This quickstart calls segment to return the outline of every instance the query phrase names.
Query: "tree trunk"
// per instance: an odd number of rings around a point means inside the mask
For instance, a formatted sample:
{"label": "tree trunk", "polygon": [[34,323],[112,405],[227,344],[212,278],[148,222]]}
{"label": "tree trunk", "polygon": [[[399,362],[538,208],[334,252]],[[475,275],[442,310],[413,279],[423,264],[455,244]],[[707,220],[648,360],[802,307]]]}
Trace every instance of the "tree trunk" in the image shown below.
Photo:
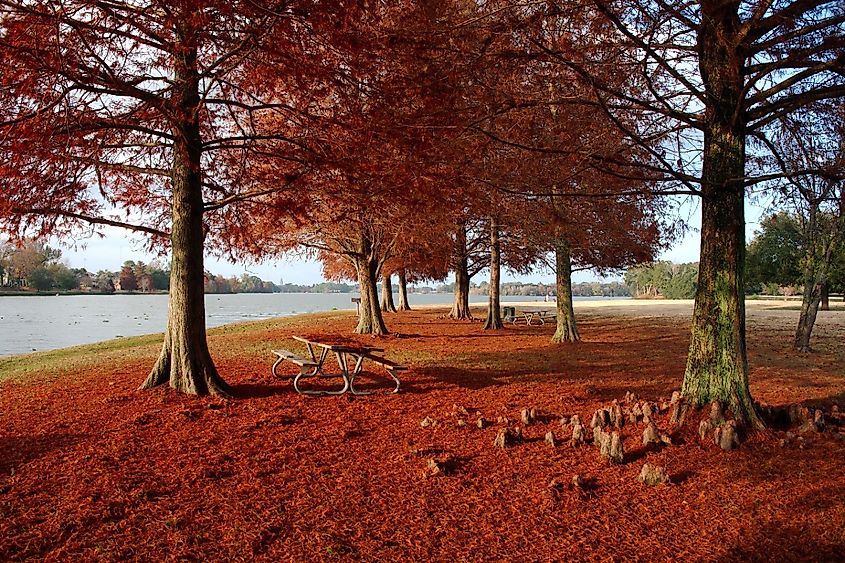
{"label": "tree trunk", "polygon": [[411,310],[408,300],[407,287],[407,280],[406,273],[405,269],[400,269],[398,273],[399,287],[399,305],[398,309],[402,311],[407,311]]}
{"label": "tree trunk", "polygon": [[500,253],[499,226],[496,218],[491,218],[490,225],[490,281],[488,301],[488,311],[484,326],[485,330],[503,329],[504,325],[501,317],[500,302]]}
{"label": "tree trunk", "polygon": [[825,311],[830,311],[829,283],[824,283],[821,289],[821,293],[820,310]]}
{"label": "tree trunk", "polygon": [[810,339],[821,301],[823,288],[824,284],[811,279],[805,281],[801,311],[794,341],[794,347],[801,352],[807,352],[811,351],[810,344]]}
{"label": "tree trunk", "polygon": [[694,405],[703,406],[717,399],[729,407],[737,418],[759,428],[763,425],[755,411],[749,389],[745,329],[744,280],[745,229],[744,206],[745,124],[740,110],[743,85],[742,69],[744,58],[735,45],[739,27],[738,2],[702,1],[702,23],[698,35],[699,66],[707,95],[704,132],[704,149],[702,173],[702,222],[700,263],[689,354],[681,393]]}
{"label": "tree trunk", "polygon": [[393,297],[391,274],[382,275],[382,287],[381,311],[386,312],[396,312],[396,308]]}
{"label": "tree trunk", "polygon": [[453,319],[458,320],[473,320],[469,304],[469,294],[470,278],[468,270],[467,241],[465,225],[461,224],[456,232],[455,253],[455,274],[454,301],[452,309],[449,316]]}
{"label": "tree trunk", "polygon": [[580,340],[577,328],[572,298],[571,277],[571,255],[569,245],[565,238],[559,238],[555,245],[556,269],[557,317],[557,328],[551,340],[556,343],[567,342],[576,342]]}
{"label": "tree trunk", "polygon": [[175,88],[173,106],[183,116],[183,120],[174,131],[174,146],[171,172],[172,194],[172,218],[171,237],[172,253],[167,326],[163,345],[157,362],[140,389],[149,389],[169,382],[170,387],[189,394],[227,395],[232,391],[218,374],[207,346],[205,319],[203,254],[204,250],[203,207],[201,169],[201,142],[198,107],[199,103],[196,49],[187,51],[174,73]]}
{"label": "tree trunk", "polygon": [[356,256],[356,269],[360,288],[361,300],[359,306],[358,324],[355,330],[356,334],[366,334],[381,335],[388,334],[380,309],[377,288],[377,282],[379,266],[378,261],[373,252],[371,242],[366,236],[362,234],[359,247],[358,256]]}

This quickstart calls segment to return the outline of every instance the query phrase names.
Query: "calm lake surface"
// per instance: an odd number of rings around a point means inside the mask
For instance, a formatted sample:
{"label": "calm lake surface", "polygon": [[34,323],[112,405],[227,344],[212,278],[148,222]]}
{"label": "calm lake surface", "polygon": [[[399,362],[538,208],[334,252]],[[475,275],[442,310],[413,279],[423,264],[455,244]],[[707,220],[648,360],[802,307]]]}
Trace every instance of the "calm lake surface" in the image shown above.
{"label": "calm lake surface", "polygon": [[[150,295],[9,296],[0,296],[0,356],[56,349],[117,338],[162,332],[166,329],[167,294]],[[243,321],[287,316],[302,313],[354,308],[350,294],[231,294],[231,295],[206,295],[207,326],[212,327]],[[453,299],[452,294],[410,294],[410,305],[438,304],[449,305]],[[513,296],[503,297],[501,301],[543,301],[542,297]],[[472,303],[486,303],[487,296],[479,295],[469,297]]]}

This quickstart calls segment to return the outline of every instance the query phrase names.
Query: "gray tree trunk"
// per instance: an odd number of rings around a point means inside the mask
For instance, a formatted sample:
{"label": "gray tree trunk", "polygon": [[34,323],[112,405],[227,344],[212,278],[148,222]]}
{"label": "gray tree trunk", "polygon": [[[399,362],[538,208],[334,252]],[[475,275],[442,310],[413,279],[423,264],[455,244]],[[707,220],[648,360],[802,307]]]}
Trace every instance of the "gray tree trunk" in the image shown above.
{"label": "gray tree trunk", "polygon": [[557,319],[557,328],[551,340],[556,343],[580,341],[580,337],[578,333],[572,298],[571,277],[571,254],[568,242],[563,238],[559,238],[555,245],[556,267]]}
{"label": "gray tree trunk", "polygon": [[405,269],[401,269],[398,273],[399,287],[399,305],[398,309],[402,311],[407,311],[411,310],[408,299],[407,284],[407,280],[406,273]]}
{"label": "gray tree trunk", "polygon": [[504,328],[501,315],[500,302],[500,267],[501,253],[499,236],[499,226],[496,218],[491,218],[490,223],[490,281],[488,301],[488,310],[484,325],[484,330],[495,330]]}
{"label": "gray tree trunk", "polygon": [[825,311],[830,311],[829,283],[824,283],[821,290],[821,295],[820,310]]}
{"label": "gray tree trunk", "polygon": [[163,345],[156,364],[140,388],[148,389],[167,383],[173,388],[186,393],[201,395],[209,394],[225,396],[231,393],[231,389],[218,374],[207,345],[205,318],[203,257],[204,253],[203,204],[201,170],[201,139],[199,119],[199,75],[197,67],[197,50],[185,49],[182,60],[176,63],[174,71],[174,91],[170,109],[183,117],[174,133],[174,143],[171,172],[172,210],[171,242],[172,248],[170,286],[168,304],[168,320]]}
{"label": "gray tree trunk", "polygon": [[795,335],[794,343],[794,347],[801,352],[811,352],[810,343],[811,336],[817,316],[822,296],[823,283],[808,279],[805,283],[799,320]]}
{"label": "gray tree trunk", "polygon": [[381,307],[382,312],[396,312],[397,310],[394,302],[391,277],[390,273],[382,276]]}
{"label": "gray tree trunk", "polygon": [[454,301],[452,309],[449,316],[453,319],[458,320],[469,320],[473,319],[469,304],[469,294],[470,278],[468,270],[468,262],[467,237],[464,225],[459,225],[456,235],[455,250],[455,274]]}
{"label": "gray tree trunk", "polygon": [[358,324],[354,333],[361,334],[381,335],[388,334],[379,304],[377,284],[379,265],[377,259],[374,255],[371,241],[362,233],[356,258],[356,268],[360,292],[360,298]]}

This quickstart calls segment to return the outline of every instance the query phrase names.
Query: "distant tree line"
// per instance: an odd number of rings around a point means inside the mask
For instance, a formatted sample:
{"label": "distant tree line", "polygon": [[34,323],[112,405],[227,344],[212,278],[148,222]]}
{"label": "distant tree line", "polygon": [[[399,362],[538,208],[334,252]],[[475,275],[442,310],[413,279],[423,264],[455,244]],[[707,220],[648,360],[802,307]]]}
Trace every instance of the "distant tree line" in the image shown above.
{"label": "distant tree line", "polygon": [[660,261],[649,264],[639,265],[628,269],[623,279],[633,297],[640,298],[691,299],[695,297],[697,286],[699,263],[691,263],[677,264],[667,261]]}
{"label": "distant tree line", "polygon": [[317,284],[305,285],[285,283],[278,287],[279,292],[284,293],[350,293],[357,290],[357,286],[344,283],[328,282],[323,282]]}
{"label": "distant tree line", "polygon": [[[60,250],[52,248],[41,241],[30,240],[19,246],[0,243],[0,287],[6,290],[21,291],[58,291],[111,294],[117,292],[168,292],[170,283],[170,267],[153,262],[148,264],[141,261],[126,261],[118,271],[99,270],[95,273],[82,268],[72,268],[61,261],[62,255]],[[245,273],[240,277],[227,278],[205,271],[204,286],[206,293],[270,293],[282,291],[278,285]]]}
{"label": "distant tree line", "polygon": [[[610,282],[581,282],[572,285],[572,295],[578,297],[626,297],[631,296],[631,292],[625,284],[616,281]],[[555,284],[512,282],[501,283],[500,294],[506,296],[557,296]],[[477,295],[488,295],[490,286],[486,280],[482,282],[470,284],[470,294]],[[436,293],[449,293],[454,291],[454,283],[437,285]]]}

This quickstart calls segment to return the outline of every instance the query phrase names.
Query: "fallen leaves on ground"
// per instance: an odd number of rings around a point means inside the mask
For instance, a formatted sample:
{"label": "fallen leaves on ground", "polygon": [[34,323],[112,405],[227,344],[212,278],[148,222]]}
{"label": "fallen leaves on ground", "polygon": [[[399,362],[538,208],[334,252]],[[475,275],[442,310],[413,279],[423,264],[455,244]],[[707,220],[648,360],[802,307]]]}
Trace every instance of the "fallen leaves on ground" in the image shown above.
{"label": "fallen leaves on ground", "polygon": [[[312,323],[279,321],[266,330],[212,332],[210,342],[219,370],[239,395],[233,400],[187,397],[167,390],[135,391],[153,362],[155,352],[81,371],[0,386],[0,560],[368,560],[595,560],[617,558],[651,560],[839,559],[845,551],[845,443],[831,432],[810,435],[802,445],[780,446],[778,431],[750,437],[739,450],[726,453],[687,432],[679,443],[650,452],[640,447],[641,427],[625,429],[626,462],[609,465],[590,444],[573,449],[558,419],[576,414],[588,422],[593,411],[630,391],[645,398],[667,397],[680,386],[690,328],[687,316],[609,316],[608,312],[584,315],[580,329],[584,342],[576,345],[551,345],[552,326],[508,327],[504,331],[484,332],[479,323],[449,321],[441,311],[425,310],[387,316],[392,335],[378,339],[350,335],[355,319],[346,313],[312,318]],[[303,397],[294,392],[289,381],[271,377],[272,347],[294,347],[293,333],[383,346],[386,357],[408,365],[399,395]],[[774,406],[797,401],[825,408],[843,400],[842,323],[819,323],[819,354],[801,356],[788,350],[789,336],[773,336],[785,320],[749,313],[752,390],[756,398]],[[650,488],[637,481],[644,462],[666,467],[673,484]],[[506,450],[492,446],[497,433],[505,424],[522,426],[523,440]],[[546,414],[525,427],[519,417],[524,407]],[[374,376],[364,387],[385,390],[391,386]],[[551,429],[562,441],[554,448],[543,438]],[[426,416],[438,423],[421,426]]]}

